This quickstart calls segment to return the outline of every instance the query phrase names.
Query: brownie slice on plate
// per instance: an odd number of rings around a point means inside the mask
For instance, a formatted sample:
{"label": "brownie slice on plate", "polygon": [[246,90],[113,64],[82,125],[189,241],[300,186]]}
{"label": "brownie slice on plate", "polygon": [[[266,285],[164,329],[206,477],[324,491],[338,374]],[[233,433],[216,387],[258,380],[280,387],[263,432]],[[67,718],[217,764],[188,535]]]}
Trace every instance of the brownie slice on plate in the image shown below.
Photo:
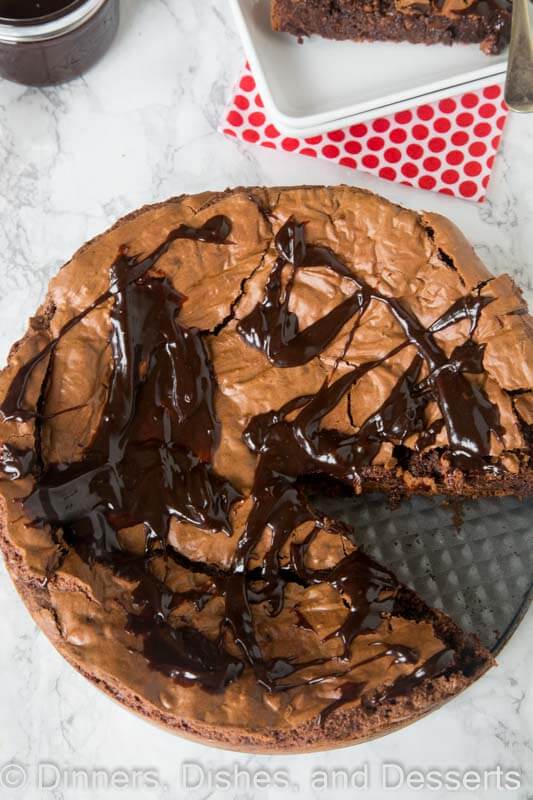
{"label": "brownie slice on plate", "polygon": [[272,22],[274,30],[288,32],[300,37],[314,34],[337,40],[372,41],[403,41],[428,44],[478,43],[485,54],[499,54],[509,42],[512,0],[272,0]]}

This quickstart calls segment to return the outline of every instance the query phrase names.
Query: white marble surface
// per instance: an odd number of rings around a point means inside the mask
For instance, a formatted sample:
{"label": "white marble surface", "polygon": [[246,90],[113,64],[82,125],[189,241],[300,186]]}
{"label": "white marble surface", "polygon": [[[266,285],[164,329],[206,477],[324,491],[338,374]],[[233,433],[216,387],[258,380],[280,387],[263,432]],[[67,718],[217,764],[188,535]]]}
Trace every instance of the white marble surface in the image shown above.
{"label": "white marble surface", "polygon": [[[533,303],[533,117],[511,118],[486,204],[482,206],[390,184],[330,165],[234,144],[215,132],[223,105],[244,58],[224,0],[123,0],[123,19],[117,43],[107,57],[84,78],[64,87],[42,91],[0,82],[0,352],[3,361],[9,344],[24,331],[26,319],[42,298],[49,277],[78,246],[132,208],[179,193],[238,184],[352,183],[373,188],[400,202],[445,213],[459,223],[494,272],[511,271]],[[285,798],[298,796],[295,788],[247,790],[240,785],[224,791],[204,786],[197,791],[184,787],[179,774],[184,762],[195,761],[216,769],[229,766],[288,770],[303,797],[346,798],[357,796],[380,799],[385,793],[379,774],[383,762],[396,762],[408,769],[508,769],[521,771],[521,788],[487,792],[486,797],[533,797],[533,611],[529,614],[501,655],[499,665],[466,693],[418,724],[378,741],[342,751],[290,758],[241,756],[189,743],[156,729],[111,702],[66,665],[31,622],[2,569],[0,587],[0,783],[15,782],[20,773],[1,768],[12,761],[28,770],[25,788],[0,789],[0,798],[103,798],[121,796],[137,798]],[[113,769],[149,769],[158,772],[159,784],[155,789],[146,775],[137,778],[137,788],[84,790],[68,770]],[[313,791],[309,784],[314,768],[359,768],[368,764],[367,789]],[[59,782],[49,768],[44,776],[50,788],[39,787],[37,768],[42,762],[52,762],[63,771]],[[397,797],[443,797],[446,791],[403,787]],[[455,797],[472,797],[474,791],[451,791]]]}

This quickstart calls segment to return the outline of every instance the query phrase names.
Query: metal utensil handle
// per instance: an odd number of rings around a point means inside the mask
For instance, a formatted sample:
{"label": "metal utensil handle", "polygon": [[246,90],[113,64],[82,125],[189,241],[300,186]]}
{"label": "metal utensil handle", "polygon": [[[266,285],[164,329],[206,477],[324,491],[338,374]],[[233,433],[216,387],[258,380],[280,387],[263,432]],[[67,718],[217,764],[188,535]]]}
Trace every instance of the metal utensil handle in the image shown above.
{"label": "metal utensil handle", "polygon": [[510,52],[509,56],[505,92],[505,100],[511,109],[518,112],[533,113],[533,39],[528,8],[529,0],[514,0],[513,7]]}

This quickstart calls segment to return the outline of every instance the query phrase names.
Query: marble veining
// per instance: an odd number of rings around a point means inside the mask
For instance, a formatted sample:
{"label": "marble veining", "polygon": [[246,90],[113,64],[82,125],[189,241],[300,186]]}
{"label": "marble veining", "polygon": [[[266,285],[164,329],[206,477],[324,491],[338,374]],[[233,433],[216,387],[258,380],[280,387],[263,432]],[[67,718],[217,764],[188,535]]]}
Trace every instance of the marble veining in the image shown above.
{"label": "marble veining", "polygon": [[[122,0],[123,17],[117,41],[107,57],[84,77],[62,87],[38,90],[0,81],[0,275],[0,354],[3,362],[10,344],[25,331],[27,317],[43,298],[48,279],[77,247],[133,208],[177,194],[241,184],[351,183],[376,190],[396,201],[448,215],[462,227],[492,272],[511,272],[533,306],[533,117],[511,116],[486,202],[482,206],[385,182],[325,163],[269,151],[225,139],[215,131],[225,103],[244,58],[226,0]],[[522,771],[521,787],[514,791],[487,790],[485,797],[533,797],[533,609],[498,658],[500,663],[467,692],[417,724],[382,739],[347,750],[295,757],[242,756],[189,743],[155,728],[108,700],[63,661],[30,620],[2,566],[0,582],[0,797],[67,800],[87,796],[97,800],[121,795],[130,798],[258,798],[284,800],[298,795],[321,798],[383,797],[379,774],[383,762],[394,762],[408,769],[511,769]],[[206,768],[284,769],[290,773],[291,786],[281,789],[218,788],[205,782],[196,789],[184,787],[181,773],[184,762],[199,762]],[[98,787],[86,790],[71,776],[73,768],[119,770],[149,770],[157,774],[157,785],[149,785],[141,778],[127,789]],[[318,791],[309,785],[313,770],[366,766],[369,774],[368,789]],[[26,785],[9,789],[6,763],[27,770]],[[395,797],[444,797],[445,791],[416,791],[404,785]],[[55,764],[42,774],[39,786],[38,764]],[[471,797],[474,791],[452,792],[456,798]]]}

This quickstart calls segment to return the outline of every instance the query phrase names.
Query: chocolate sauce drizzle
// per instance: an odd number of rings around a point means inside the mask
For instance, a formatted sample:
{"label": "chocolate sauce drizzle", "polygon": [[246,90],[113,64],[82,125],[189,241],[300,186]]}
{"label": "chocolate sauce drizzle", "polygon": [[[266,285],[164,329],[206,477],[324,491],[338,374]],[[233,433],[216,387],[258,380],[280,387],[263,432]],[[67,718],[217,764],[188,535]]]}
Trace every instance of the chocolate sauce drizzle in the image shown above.
{"label": "chocolate sauce drizzle", "polygon": [[[230,220],[218,215],[198,228],[183,225],[170,232],[162,245],[145,258],[131,257],[123,248],[110,269],[110,288],[66,324],[55,337],[14,376],[1,409],[4,420],[35,421],[35,446],[31,454],[4,447],[3,466],[7,478],[16,479],[32,473],[36,486],[24,502],[25,511],[35,525],[48,526],[89,565],[100,564],[135,584],[127,611],[127,627],[150,666],[184,684],[198,683],[209,691],[220,691],[250,666],[266,691],[276,692],[346,676],[338,698],[321,712],[322,724],[341,705],[361,697],[366,708],[408,692],[426,677],[436,677],[452,667],[456,653],[448,648],[373,694],[364,684],[350,681],[352,646],[358,636],[378,629],[394,613],[401,587],[394,575],[357,548],[352,530],[326,521],[309,503],[301,479],[318,474],[350,483],[361,481],[364,467],[370,465],[385,441],[400,445],[415,433],[420,447],[430,445],[445,425],[449,442],[447,453],[455,466],[470,469],[490,468],[490,435],[500,433],[498,410],[464,373],[482,373],[483,347],[471,339],[483,307],[492,299],[478,295],[464,296],[426,330],[400,301],[371,288],[328,248],[306,243],[304,225],[289,218],[274,238],[278,256],[266,284],[264,298],[238,326],[240,335],[280,367],[306,364],[331,343],[349,321],[354,331],[372,301],[384,303],[404,330],[406,340],[379,359],[352,367],[311,396],[298,396],[280,408],[252,418],[243,439],[257,458],[252,494],[253,504],[229,571],[189,561],[166,544],[172,518],[209,530],[231,533],[231,509],[240,496],[230,482],[213,471],[212,458],[221,434],[214,410],[216,382],[201,332],[178,323],[184,299],[167,279],[149,274],[176,239],[190,239],[219,246],[229,245]],[[82,319],[110,300],[112,371],[104,410],[92,443],[78,463],[45,463],[41,443],[48,390],[58,344]],[[330,660],[267,659],[256,635],[253,607],[263,603],[273,617],[283,611],[285,586],[291,581],[305,587],[328,583],[345,602],[346,616],[341,626],[326,638],[340,641],[339,672],[302,678],[297,673]],[[382,406],[351,435],[325,428],[322,421],[364,376],[412,344],[417,351]],[[298,269],[326,267],[354,283],[354,293],[303,331],[289,305]],[[214,642],[189,625],[173,625],[172,613],[187,599],[201,608],[216,594],[224,598],[225,610],[218,639]],[[331,569],[310,569],[308,553],[318,535],[342,535],[355,546]],[[174,563],[203,578],[202,589],[174,593],[157,575],[155,567]],[[434,335],[461,320],[470,321],[470,338],[447,358]],[[418,664],[420,655],[407,646],[376,643],[384,648],[361,663],[385,658],[396,664]],[[119,531],[141,525],[145,535],[145,553],[136,556],[122,546]],[[25,405],[29,381],[39,364],[46,365],[36,408]],[[262,566],[251,568],[250,560],[267,530],[271,538]],[[430,401],[437,401],[443,417],[427,427],[425,411]],[[290,539],[301,525],[309,530],[299,544]],[[228,649],[228,634],[241,651],[241,658]],[[309,628],[301,612],[296,612],[296,624]]]}
{"label": "chocolate sauce drizzle", "polygon": [[[447,358],[433,335],[463,320],[470,321],[470,337],[475,329],[482,309],[493,300],[489,297],[477,295],[462,297],[426,330],[417,319],[398,299],[383,294],[369,285],[328,248],[306,244],[303,225],[290,218],[277,234],[275,243],[279,255],[266,286],[264,299],[238,324],[238,331],[245,341],[264,352],[275,366],[294,366],[306,363],[330,344],[346,322],[356,315],[355,326],[359,324],[371,301],[384,302],[407,336],[404,343],[379,360],[356,367],[331,385],[327,385],[309,402],[305,416],[307,427],[301,438],[309,446],[320,446],[319,423],[341,400],[365,373],[383,363],[408,345],[414,345],[419,352],[383,407],[366,421],[356,436],[342,442],[343,452],[351,447],[350,457],[356,466],[371,463],[382,441],[394,441],[401,444],[410,433],[422,433],[425,427],[424,410],[431,399],[438,402],[447,431],[450,455],[453,465],[465,469],[494,469],[486,460],[491,454],[491,433],[502,435],[498,409],[464,373],[482,373],[483,347],[470,338]],[[336,273],[353,281],[355,293],[303,331],[299,332],[297,316],[288,310],[297,270],[325,265]],[[293,269],[286,286],[282,287],[281,274],[285,266]],[[423,362],[427,365],[428,375],[423,381],[418,381]],[[329,453],[323,453],[323,460],[330,462]]]}
{"label": "chocolate sauce drizzle", "polygon": [[447,13],[452,17],[455,15],[464,16],[476,16],[493,18],[494,22],[499,22],[502,24],[509,22],[509,17],[512,11],[512,2],[509,0],[464,0],[464,8],[453,8],[446,10],[446,0],[415,0],[407,5],[408,11],[415,11],[422,14],[428,15],[434,12],[435,8],[438,12]]}
{"label": "chocolate sauce drizzle", "polygon": [[[81,461],[68,464],[46,464],[38,469],[36,489],[24,501],[25,511],[35,525],[51,525],[86,563],[108,565],[117,575],[136,583],[128,616],[128,628],[143,639],[143,654],[155,668],[185,683],[199,681],[208,689],[218,690],[241,674],[241,661],[191,627],[172,628],[168,616],[181,601],[151,572],[152,559],[165,556],[167,536],[171,517],[211,530],[231,533],[229,513],[239,495],[232,485],[214,472],[210,462],[221,432],[214,411],[215,381],[205,346],[198,331],[181,326],[176,320],[184,300],[167,279],[147,275],[175,239],[184,239],[225,244],[231,226],[226,217],[214,217],[199,229],[183,226],[173,231],[156,251],[142,260],[120,253],[110,270],[110,289],[63,327],[58,336],[18,372],[8,392],[2,411],[5,419],[29,420],[37,414],[23,405],[27,384],[34,370],[47,356],[52,360],[59,342],[77,323],[109,299],[114,300],[110,312],[113,367],[106,403],[96,435]],[[146,551],[141,557],[133,555],[122,548],[117,531],[137,525],[145,527]],[[47,369],[37,410],[46,403]]]}

